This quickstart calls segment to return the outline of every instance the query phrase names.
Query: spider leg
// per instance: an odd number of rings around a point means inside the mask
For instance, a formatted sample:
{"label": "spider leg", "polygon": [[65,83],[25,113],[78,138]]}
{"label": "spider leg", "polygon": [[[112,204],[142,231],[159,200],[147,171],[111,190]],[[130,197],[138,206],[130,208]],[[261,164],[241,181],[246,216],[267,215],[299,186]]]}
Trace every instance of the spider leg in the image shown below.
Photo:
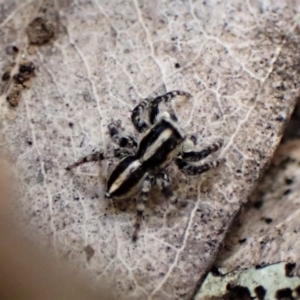
{"label": "spider leg", "polygon": [[190,151],[183,149],[182,153],[180,154],[180,158],[184,160],[185,161],[193,161],[193,162],[201,160],[205,158],[218,150],[219,150],[223,143],[221,140],[217,142],[212,144],[205,148],[199,151]]}
{"label": "spider leg", "polygon": [[137,147],[137,143],[133,137],[128,136],[124,136],[120,134],[116,124],[114,123],[110,123],[108,126],[110,136],[115,143],[121,147]]}
{"label": "spider leg", "polygon": [[147,202],[150,189],[151,189],[154,183],[154,177],[149,175],[150,176],[147,176],[143,183],[142,191],[141,192],[138,199],[136,216],[136,220],[134,226],[134,231],[132,236],[132,240],[135,241],[137,240],[138,232],[139,232],[143,217],[143,215],[145,208],[145,203]]}
{"label": "spider leg", "polygon": [[[192,95],[189,93],[184,91],[174,90],[176,91],[172,91],[165,94],[157,97],[152,101],[151,100],[149,114],[150,123],[153,124],[155,123],[156,119],[159,114],[159,104],[162,102],[167,103],[171,101],[174,98],[178,96],[182,96],[189,97]],[[175,121],[177,121],[177,117],[173,114],[172,117]]]}
{"label": "spider leg", "polygon": [[186,162],[180,158],[176,158],[174,162],[183,173],[187,175],[194,175],[203,173],[208,171],[211,169],[218,167],[221,163],[225,162],[225,159],[219,159],[215,161],[209,162],[202,165],[193,165],[187,162]]}
{"label": "spider leg", "polygon": [[113,154],[115,158],[119,158],[120,159],[130,155],[133,155],[133,151],[128,150],[124,148],[116,148],[113,150]]}
{"label": "spider leg", "polygon": [[177,194],[172,191],[170,187],[171,182],[170,178],[168,174],[164,172],[162,172],[155,175],[155,182],[161,191],[164,196],[169,199],[172,204],[175,204],[178,200]]}
{"label": "spider leg", "polygon": [[94,162],[100,161],[105,159],[104,154],[102,151],[98,151],[94,153],[87,156],[83,157],[76,162],[71,165],[67,167],[66,166],[66,171],[69,171],[85,163]]}
{"label": "spider leg", "polygon": [[131,116],[131,120],[134,126],[138,132],[142,133],[146,131],[149,127],[149,125],[143,120],[142,119],[143,112],[148,108],[148,101],[144,100],[146,101],[143,101],[133,109]]}

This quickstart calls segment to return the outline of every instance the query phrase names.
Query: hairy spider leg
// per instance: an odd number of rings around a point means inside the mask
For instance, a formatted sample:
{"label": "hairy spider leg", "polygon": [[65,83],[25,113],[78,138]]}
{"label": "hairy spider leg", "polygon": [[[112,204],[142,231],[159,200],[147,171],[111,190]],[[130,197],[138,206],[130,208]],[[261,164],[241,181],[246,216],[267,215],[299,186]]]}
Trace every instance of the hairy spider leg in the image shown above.
{"label": "hairy spider leg", "polygon": [[225,162],[225,159],[219,159],[215,161],[209,162],[202,165],[194,165],[187,162],[179,158],[176,158],[174,162],[177,165],[181,172],[187,175],[192,175],[201,174],[217,167],[222,163]]}
{"label": "hairy spider leg", "polygon": [[201,160],[205,158],[218,150],[219,150],[223,143],[224,142],[220,140],[220,141],[214,143],[203,149],[199,151],[188,151],[182,150],[184,151],[180,154],[180,158],[185,161],[193,161],[193,162]]}
{"label": "hairy spider leg", "polygon": [[142,133],[146,131],[149,127],[149,125],[143,120],[142,115],[143,117],[143,112],[147,109],[149,105],[148,101],[144,100],[133,109],[131,116],[131,120],[134,126],[138,132]]}
{"label": "hairy spider leg", "polygon": [[108,126],[108,128],[110,136],[115,143],[121,147],[127,147],[134,148],[138,145],[136,141],[133,137],[129,136],[124,136],[120,134],[116,124],[114,123],[110,123]]}
{"label": "hairy spider leg", "polygon": [[[176,91],[172,91],[165,94],[157,97],[152,101],[150,102],[149,119],[151,124],[154,124],[156,121],[156,119],[159,114],[159,104],[162,102],[167,103],[171,101],[174,98],[178,96],[192,97],[191,96],[191,94],[187,92],[183,91],[175,90]],[[177,118],[175,115],[171,115],[175,122],[176,120],[177,122]]]}
{"label": "hairy spider leg", "polygon": [[100,161],[105,159],[104,154],[102,151],[98,151],[96,152],[91,154],[87,156],[83,157],[76,162],[71,165],[67,167],[66,168],[67,171],[69,171],[85,163],[94,162]]}
{"label": "hairy spider leg", "polygon": [[133,152],[127,149],[123,148],[117,148],[113,149],[113,154],[115,158],[119,158],[120,159],[128,156],[132,156],[133,154]]}
{"label": "hairy spider leg", "polygon": [[155,175],[155,182],[158,187],[161,191],[164,196],[169,199],[172,204],[174,204],[177,202],[178,198],[177,194],[173,192],[170,188],[171,180],[168,174],[164,172],[161,172]]}
{"label": "hairy spider leg", "polygon": [[142,189],[137,201],[138,201],[137,205],[136,220],[134,226],[134,231],[132,236],[132,240],[135,241],[137,240],[139,230],[140,230],[141,225],[145,208],[145,203],[147,202],[149,194],[150,191],[155,182],[154,183],[155,180],[153,176],[148,175],[145,179],[143,183]]}

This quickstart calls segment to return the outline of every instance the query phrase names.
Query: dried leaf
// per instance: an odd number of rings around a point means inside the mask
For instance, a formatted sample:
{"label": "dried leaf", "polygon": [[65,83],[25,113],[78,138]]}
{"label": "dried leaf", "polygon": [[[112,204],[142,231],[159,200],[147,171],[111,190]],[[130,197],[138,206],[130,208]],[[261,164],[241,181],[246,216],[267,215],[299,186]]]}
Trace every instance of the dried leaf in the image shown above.
{"label": "dried leaf", "polygon": [[[21,201],[24,227],[34,235],[83,269],[97,283],[108,273],[113,279],[116,293],[126,295],[133,299],[188,299],[192,297],[205,274],[211,266],[234,218],[261,175],[281,138],[281,134],[295,103],[296,94],[299,87],[298,64],[299,43],[297,39],[297,1],[284,0],[279,2],[249,1],[140,2],[134,1],[38,1],[14,2],[1,0],[0,29],[1,45],[16,45],[20,50],[16,60],[23,54],[36,66],[35,77],[30,88],[24,90],[14,120],[2,118],[2,139],[19,171],[26,190]],[[107,133],[107,125],[113,120],[121,120],[125,132],[136,134],[130,121],[130,110],[142,99],[176,89],[185,90],[193,95],[193,99],[175,105],[182,126],[188,135],[196,135],[199,149],[222,138],[225,144],[217,156],[227,158],[227,163],[206,176],[189,178],[170,168],[174,185],[184,206],[174,206],[161,196],[150,198],[138,241],[134,244],[130,239],[135,217],[135,201],[124,202],[121,208],[104,199],[104,186],[102,180],[107,173],[109,163],[83,167],[72,177],[63,170],[80,157],[100,148],[111,150],[112,146]],[[29,46],[26,28],[35,18],[40,16],[54,24],[57,31],[54,38],[42,46]],[[4,71],[9,59],[2,49],[0,65]],[[3,117],[10,110],[3,94],[1,98]]]}

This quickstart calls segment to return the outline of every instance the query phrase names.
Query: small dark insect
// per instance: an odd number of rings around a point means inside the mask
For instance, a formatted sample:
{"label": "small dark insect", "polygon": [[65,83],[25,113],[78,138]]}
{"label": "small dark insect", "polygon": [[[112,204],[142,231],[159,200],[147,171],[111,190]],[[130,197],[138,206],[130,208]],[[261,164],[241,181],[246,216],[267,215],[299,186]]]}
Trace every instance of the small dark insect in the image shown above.
{"label": "small dark insect", "polygon": [[[225,159],[221,159],[199,165],[193,163],[200,161],[219,149],[223,145],[221,140],[199,151],[193,149],[194,143],[187,137],[178,124],[176,116],[167,112],[160,113],[159,108],[160,103],[164,103],[168,104],[172,99],[178,96],[191,97],[189,93],[182,91],[171,91],[152,100],[144,100],[132,110],[131,121],[138,132],[143,133],[141,140],[138,144],[133,137],[121,135],[115,123],[111,123],[108,127],[109,133],[112,139],[119,147],[114,150],[114,156],[121,159],[119,163],[115,166],[108,178],[105,195],[107,198],[120,199],[126,199],[139,194],[137,208],[137,212],[132,239],[136,240],[143,216],[143,214],[150,190],[156,184],[164,195],[169,198],[173,202],[177,202],[177,197],[170,188],[171,181],[168,174],[164,171],[167,166],[173,162],[176,164],[180,171],[188,175],[198,175],[218,166]],[[103,152],[99,151],[83,158],[82,158],[65,169],[70,170],[82,164],[89,162],[102,160],[106,158]],[[144,120],[142,116],[144,111],[148,111],[148,120]]]}
{"label": "small dark insect", "polygon": [[26,30],[26,32],[28,36],[30,44],[39,45],[45,44],[46,43],[50,41],[55,35],[55,28],[53,24],[48,20],[42,17],[37,17],[29,24]]}

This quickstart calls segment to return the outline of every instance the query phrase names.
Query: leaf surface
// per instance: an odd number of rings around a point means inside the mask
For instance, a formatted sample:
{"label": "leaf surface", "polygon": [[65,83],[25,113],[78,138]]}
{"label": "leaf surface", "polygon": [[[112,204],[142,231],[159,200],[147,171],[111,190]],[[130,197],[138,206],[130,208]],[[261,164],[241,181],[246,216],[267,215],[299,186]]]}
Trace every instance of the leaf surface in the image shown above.
{"label": "leaf surface", "polygon": [[[263,1],[97,1],[53,1],[1,1],[0,19],[1,45],[17,45],[26,58],[34,62],[36,70],[31,87],[23,91],[18,107],[14,109],[7,106],[5,93],[1,97],[2,140],[19,170],[21,181],[26,188],[21,201],[24,227],[58,253],[66,256],[86,272],[97,284],[105,276],[111,276],[117,294],[122,294],[134,299],[188,299],[192,297],[205,274],[211,266],[234,218],[261,175],[280,140],[282,131],[293,108],[299,83],[297,68],[299,48],[294,38],[297,34],[298,2],[294,1],[267,2]],[[113,146],[108,136],[107,127],[112,120],[120,120],[125,132],[137,136],[130,121],[130,112],[139,101],[172,90],[189,91],[194,96],[188,101],[175,101],[174,106],[179,116],[179,121],[186,133],[197,137],[197,147],[202,148],[220,139],[224,141],[223,149],[210,158],[225,157],[226,163],[206,176],[186,177],[170,166],[174,189],[178,194],[182,205],[173,206],[156,191],[150,197],[138,241],[131,241],[136,206],[133,200],[116,204],[104,198],[104,182],[113,161],[78,168],[73,177],[63,169],[81,157],[101,148],[110,151]],[[38,15],[53,23],[57,35],[45,45],[28,47],[27,26]],[[5,46],[1,51],[1,66],[3,70],[12,58],[5,52]]]}

